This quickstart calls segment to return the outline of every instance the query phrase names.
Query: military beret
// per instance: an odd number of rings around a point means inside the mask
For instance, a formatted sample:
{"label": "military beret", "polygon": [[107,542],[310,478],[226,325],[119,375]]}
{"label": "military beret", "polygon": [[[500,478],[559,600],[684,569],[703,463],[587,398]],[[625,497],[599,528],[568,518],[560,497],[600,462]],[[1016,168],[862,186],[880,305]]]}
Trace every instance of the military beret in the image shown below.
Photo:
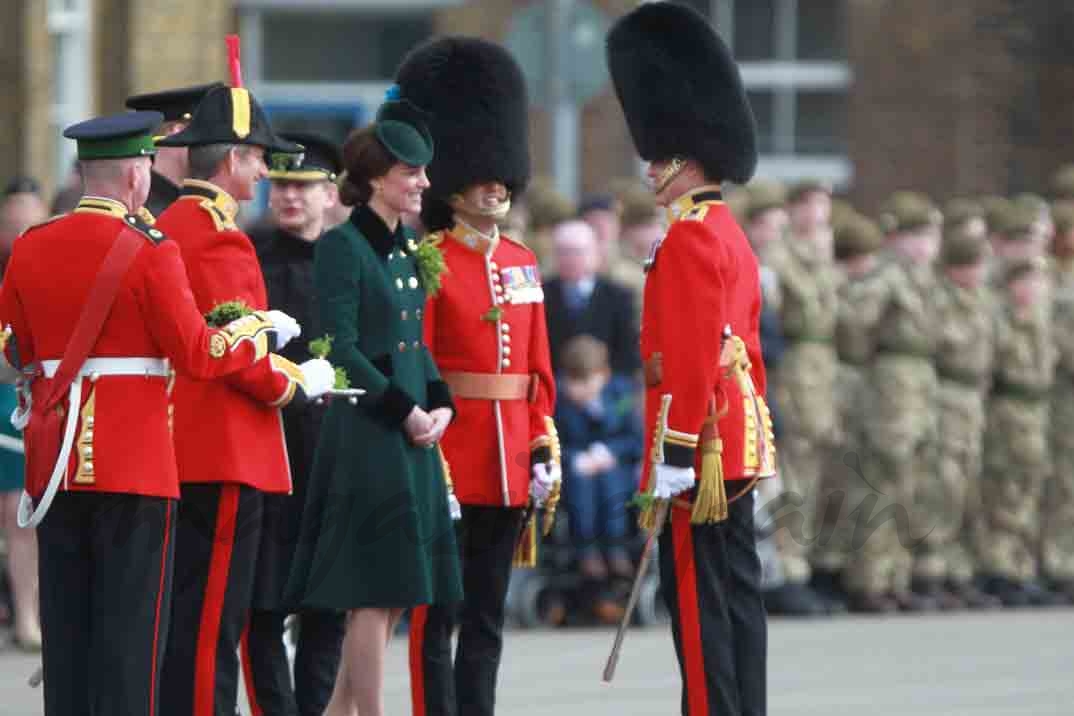
{"label": "military beret", "polygon": [[224,86],[220,81],[215,83],[204,84],[135,95],[128,97],[125,104],[128,109],[140,111],[159,111],[163,116],[165,121],[183,121],[191,119],[198,105],[209,91]]}
{"label": "military beret", "polygon": [[970,199],[959,198],[948,201],[943,210],[944,221],[946,225],[956,226],[960,226],[976,218],[985,221],[985,212],[983,206],[979,203]]}
{"label": "military beret", "polygon": [[834,247],[834,255],[837,260],[844,260],[875,252],[882,244],[883,238],[876,224],[866,217],[856,214],[847,216],[835,226],[833,239]]}
{"label": "military beret", "polygon": [[1005,239],[1011,241],[1019,241],[1031,238],[1034,226],[1040,218],[1037,210],[1027,203],[1019,204],[1013,201],[1008,203],[1007,208],[999,213],[994,226],[990,225],[993,231],[999,234]]}
{"label": "military beret", "polygon": [[830,223],[834,227],[849,219],[861,216],[847,199],[839,198],[832,198]]}
{"label": "military beret", "polygon": [[932,225],[937,226],[942,225],[943,216],[929,198],[917,192],[905,191],[898,191],[891,195],[882,207],[878,220],[881,229],[887,234],[907,231],[911,231]]}
{"label": "military beret", "polygon": [[984,218],[990,232],[997,233],[1003,222],[1003,216],[1009,209],[1011,204],[1009,200],[1000,196],[991,195],[980,197],[977,201],[981,206],[984,213]]}
{"label": "military beret", "polygon": [[1038,220],[1043,219],[1049,220],[1051,216],[1051,208],[1046,199],[1039,195],[1027,192],[1015,196],[1012,201],[1016,207],[1020,207],[1037,218]]}
{"label": "military beret", "polygon": [[153,111],[135,111],[90,119],[68,127],[63,131],[63,136],[76,141],[78,159],[82,161],[125,158],[154,155],[156,151],[152,133],[163,121],[163,114]]}
{"label": "military beret", "polygon": [[620,218],[622,228],[628,228],[647,223],[659,217],[660,213],[653,193],[639,184],[633,187],[626,188],[618,195],[622,210]]}
{"label": "military beret", "polygon": [[1069,200],[1074,199],[1074,164],[1068,164],[1059,168],[1053,175],[1051,181],[1051,192],[1054,199],[1061,199]]}
{"label": "military beret", "polygon": [[1005,263],[1003,274],[1003,285],[1008,286],[1013,282],[1027,275],[1038,273],[1044,271],[1046,267],[1046,260],[1041,256],[1012,259]]}
{"label": "military beret", "polygon": [[787,203],[794,203],[801,200],[810,193],[821,192],[830,195],[834,192],[831,184],[818,179],[811,178],[798,181],[791,185],[787,192],[786,197]]}
{"label": "military beret", "polygon": [[1057,234],[1065,234],[1074,229],[1074,207],[1064,206],[1055,206],[1052,210]]}
{"label": "military beret", "polygon": [[965,232],[958,227],[945,232],[941,247],[940,256],[941,263],[946,266],[963,266],[977,263],[986,256],[987,245],[985,239]]}
{"label": "military beret", "polygon": [[752,181],[745,187],[746,197],[745,211],[747,218],[752,219],[761,213],[770,209],[781,208],[787,204],[787,195],[783,186],[775,181]]}
{"label": "military beret", "polygon": [[529,210],[530,224],[532,230],[536,231],[553,226],[575,216],[574,207],[570,201],[560,193],[546,180],[539,179],[532,182],[526,194],[526,203]]}
{"label": "military beret", "polygon": [[41,187],[38,181],[31,176],[23,175],[17,175],[10,180],[4,188],[2,196],[6,197],[15,194],[25,193],[36,194],[41,194]]}
{"label": "military beret", "polygon": [[620,208],[617,198],[614,195],[607,193],[585,195],[580,202],[578,208],[578,215],[583,216],[592,211],[612,211],[618,213]]}

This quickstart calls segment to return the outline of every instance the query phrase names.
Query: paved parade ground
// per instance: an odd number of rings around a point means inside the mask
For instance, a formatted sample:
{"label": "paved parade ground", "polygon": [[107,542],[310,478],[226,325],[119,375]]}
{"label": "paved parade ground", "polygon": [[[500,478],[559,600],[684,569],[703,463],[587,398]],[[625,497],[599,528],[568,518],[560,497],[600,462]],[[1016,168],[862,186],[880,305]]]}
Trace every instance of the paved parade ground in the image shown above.
{"label": "paved parade ground", "polygon": [[[1038,716],[1074,714],[1074,610],[1031,611],[876,619],[847,618],[808,622],[774,621],[770,631],[770,716]],[[614,633],[606,630],[509,631],[498,713],[508,716],[671,716],[677,713],[678,681],[669,633],[658,627],[630,633],[614,686],[602,686],[599,676]],[[24,685],[37,659],[7,650],[0,652],[0,716],[36,716],[41,713],[40,694]],[[409,715],[406,669],[406,639],[397,639],[389,650],[387,708],[389,716]]]}

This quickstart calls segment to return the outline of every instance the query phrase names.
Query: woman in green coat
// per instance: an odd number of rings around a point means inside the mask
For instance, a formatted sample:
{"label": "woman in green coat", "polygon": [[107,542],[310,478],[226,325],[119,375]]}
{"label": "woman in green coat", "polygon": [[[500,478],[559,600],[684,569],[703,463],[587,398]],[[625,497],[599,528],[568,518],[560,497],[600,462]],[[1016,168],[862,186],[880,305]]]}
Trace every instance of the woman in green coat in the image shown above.
{"label": "woman in green coat", "polygon": [[316,244],[314,266],[321,325],[332,338],[330,361],[345,370],[351,386],[367,392],[355,402],[336,399],[328,406],[316,454],[300,534],[287,591],[296,607],[347,610],[348,616],[340,671],[326,714],[380,715],[384,652],[396,618],[409,606],[458,602],[462,595],[450,501],[437,443],[454,414],[450,395],[422,341],[422,317],[430,264],[419,267],[414,239],[401,222],[401,214],[420,212],[422,191],[429,186],[423,167],[432,157],[432,142],[419,111],[408,102],[386,101],[373,125],[353,132],[344,145],[345,180],[341,188],[341,201],[355,207],[349,220],[326,233]]}

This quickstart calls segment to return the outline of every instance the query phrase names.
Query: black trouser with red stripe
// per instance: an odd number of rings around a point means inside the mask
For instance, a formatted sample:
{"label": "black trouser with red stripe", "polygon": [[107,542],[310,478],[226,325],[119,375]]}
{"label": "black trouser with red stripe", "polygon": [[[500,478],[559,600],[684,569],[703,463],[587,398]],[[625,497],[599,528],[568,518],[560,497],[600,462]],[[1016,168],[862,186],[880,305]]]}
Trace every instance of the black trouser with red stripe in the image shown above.
{"label": "black trouser with red stripe", "polygon": [[[502,649],[502,634],[505,617],[505,602],[515,548],[522,526],[524,509],[462,505],[462,519],[455,524],[462,571],[464,602],[460,605],[433,605],[414,609],[411,616],[410,633],[410,666],[413,716],[492,716],[495,708],[495,691]],[[457,625],[459,629],[457,650],[453,660],[451,650],[451,635]]]}
{"label": "black trouser with red stripe", "polygon": [[[659,542],[662,590],[672,618],[672,631],[683,683],[681,711],[684,716],[763,716],[766,712],[766,662],[767,640],[766,615],[760,591],[760,565],[756,550],[753,519],[754,499],[752,490],[730,504],[726,522],[708,525],[690,525],[690,509],[674,507]],[[733,497],[747,484],[743,481],[727,481],[727,495]]]}
{"label": "black trouser with red stripe", "polygon": [[155,716],[161,703],[161,665],[168,631],[176,511],[175,500],[113,493],[60,492],[37,530],[39,553],[40,612],[43,637],[44,697],[46,716],[69,716],[73,714],[120,714],[124,716]]}
{"label": "black trouser with red stripe", "polygon": [[161,712],[164,716],[234,716],[236,709],[238,668],[237,650],[247,619],[262,528],[262,492],[244,485],[228,484],[184,484],[181,489],[176,542],[172,622],[164,664]]}
{"label": "black trouser with red stripe", "polygon": [[289,611],[269,611],[255,609],[251,611],[242,651],[247,694],[253,716],[321,716],[331,697],[338,671],[345,628],[345,612],[305,610],[298,613],[298,634],[295,656],[293,685],[284,639],[284,624]]}

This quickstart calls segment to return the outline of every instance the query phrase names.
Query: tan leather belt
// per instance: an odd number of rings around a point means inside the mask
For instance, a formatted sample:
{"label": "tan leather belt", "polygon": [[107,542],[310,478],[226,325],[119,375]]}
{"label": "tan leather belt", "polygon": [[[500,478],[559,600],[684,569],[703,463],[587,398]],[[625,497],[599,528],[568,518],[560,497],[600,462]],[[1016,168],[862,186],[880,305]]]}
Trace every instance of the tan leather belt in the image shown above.
{"label": "tan leather belt", "polygon": [[470,399],[501,400],[533,400],[536,386],[536,375],[516,374],[498,374],[454,371],[442,373],[441,377],[449,386],[454,397]]}

